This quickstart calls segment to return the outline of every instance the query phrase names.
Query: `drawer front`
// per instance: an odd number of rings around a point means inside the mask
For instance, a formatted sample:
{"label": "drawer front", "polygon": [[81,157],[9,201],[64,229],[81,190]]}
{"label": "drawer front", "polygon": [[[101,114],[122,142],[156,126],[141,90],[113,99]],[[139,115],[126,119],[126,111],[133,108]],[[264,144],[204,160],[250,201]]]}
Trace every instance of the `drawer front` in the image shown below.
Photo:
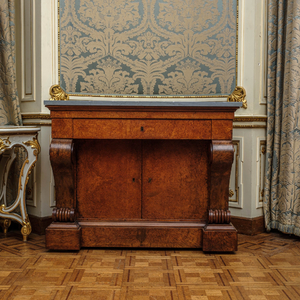
{"label": "drawer front", "polygon": [[53,119],[52,122],[52,138],[63,138],[61,139],[72,138],[73,136],[73,123],[72,125],[73,120],[71,119]]}
{"label": "drawer front", "polygon": [[82,227],[82,232],[81,247],[135,247],[168,248],[202,248],[202,228],[174,228],[166,226],[158,228],[156,227],[145,227],[139,227],[117,227],[85,226]]}
{"label": "drawer front", "polygon": [[211,120],[139,120],[91,119],[73,119],[74,139],[211,139]]}

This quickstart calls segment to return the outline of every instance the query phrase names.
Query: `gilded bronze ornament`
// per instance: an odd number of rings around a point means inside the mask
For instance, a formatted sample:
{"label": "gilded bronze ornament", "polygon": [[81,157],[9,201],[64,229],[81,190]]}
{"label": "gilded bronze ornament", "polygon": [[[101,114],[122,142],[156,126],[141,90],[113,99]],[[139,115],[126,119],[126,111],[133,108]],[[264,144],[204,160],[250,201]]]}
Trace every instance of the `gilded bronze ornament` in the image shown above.
{"label": "gilded bronze ornament", "polygon": [[233,197],[234,196],[234,192],[231,188],[229,191],[229,198]]}
{"label": "gilded bronze ornament", "polygon": [[69,95],[57,84],[50,86],[50,88],[49,93],[51,97],[50,100],[54,100],[59,101],[57,100],[62,100],[64,101],[69,100]]}
{"label": "gilded bronze ornament", "polygon": [[0,222],[0,224],[3,230],[5,236],[6,235],[8,231],[8,227],[9,228],[11,224],[11,220],[9,219],[1,219]]}
{"label": "gilded bronze ornament", "polygon": [[4,211],[6,209],[6,205],[4,204],[3,203],[0,207],[0,213],[6,214],[10,214],[8,212]]}
{"label": "gilded bronze ornament", "polygon": [[246,91],[243,87],[237,86],[234,90],[231,95],[228,96],[227,101],[228,102],[242,102],[243,104],[242,106],[245,110],[247,107],[247,100],[245,99],[246,95]]}
{"label": "gilded bronze ornament", "polygon": [[31,233],[32,229],[28,216],[27,214],[25,221],[24,219],[23,224],[21,231],[22,236],[23,234],[23,241],[26,242],[27,240],[27,236]]}
{"label": "gilded bronze ornament", "polygon": [[9,140],[9,137],[5,138],[7,139],[0,139],[0,151],[7,149],[11,143]]}
{"label": "gilded bronze ornament", "polygon": [[27,146],[31,146],[31,148],[35,149],[34,154],[36,157],[40,152],[41,148],[37,139],[37,138],[34,137],[33,140],[27,141],[28,142],[23,142],[23,144]]}

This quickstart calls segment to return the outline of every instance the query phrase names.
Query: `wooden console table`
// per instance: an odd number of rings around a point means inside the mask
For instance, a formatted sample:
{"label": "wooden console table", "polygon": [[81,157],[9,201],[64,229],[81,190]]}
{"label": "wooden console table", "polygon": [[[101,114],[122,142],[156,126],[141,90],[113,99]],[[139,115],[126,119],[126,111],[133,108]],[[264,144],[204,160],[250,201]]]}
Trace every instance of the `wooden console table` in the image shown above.
{"label": "wooden console table", "polygon": [[50,109],[52,121],[52,142],[50,148],[50,157],[54,175],[57,207],[53,211],[53,222],[46,230],[46,247],[50,249],[64,250],[76,250],[82,247],[158,247],[201,248],[205,251],[237,251],[237,231],[230,222],[230,213],[228,209],[229,181],[234,149],[232,143],[232,127],[235,110],[241,107],[241,103],[228,102],[174,102],[110,101],[45,101],[45,105]]}

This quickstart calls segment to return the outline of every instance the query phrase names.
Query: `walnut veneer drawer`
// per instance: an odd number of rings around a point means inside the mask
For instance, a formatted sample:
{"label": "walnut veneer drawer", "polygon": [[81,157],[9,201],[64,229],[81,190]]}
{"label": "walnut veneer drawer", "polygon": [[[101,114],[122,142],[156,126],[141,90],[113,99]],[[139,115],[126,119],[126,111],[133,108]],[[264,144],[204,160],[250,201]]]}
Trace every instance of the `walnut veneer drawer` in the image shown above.
{"label": "walnut veneer drawer", "polygon": [[211,120],[130,120],[126,119],[121,120],[117,119],[73,119],[73,138],[78,139],[211,139]]}

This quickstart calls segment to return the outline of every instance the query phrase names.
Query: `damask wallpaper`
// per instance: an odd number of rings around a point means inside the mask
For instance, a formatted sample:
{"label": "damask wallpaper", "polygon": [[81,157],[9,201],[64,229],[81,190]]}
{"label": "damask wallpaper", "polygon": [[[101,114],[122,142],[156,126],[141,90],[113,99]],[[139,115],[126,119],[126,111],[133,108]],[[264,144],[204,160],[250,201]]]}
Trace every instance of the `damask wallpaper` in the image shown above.
{"label": "damask wallpaper", "polygon": [[60,85],[68,94],[111,95],[121,94],[126,95],[158,95],[165,96],[172,95],[225,96],[231,94],[236,85],[237,4],[237,0],[59,0],[60,54]]}

